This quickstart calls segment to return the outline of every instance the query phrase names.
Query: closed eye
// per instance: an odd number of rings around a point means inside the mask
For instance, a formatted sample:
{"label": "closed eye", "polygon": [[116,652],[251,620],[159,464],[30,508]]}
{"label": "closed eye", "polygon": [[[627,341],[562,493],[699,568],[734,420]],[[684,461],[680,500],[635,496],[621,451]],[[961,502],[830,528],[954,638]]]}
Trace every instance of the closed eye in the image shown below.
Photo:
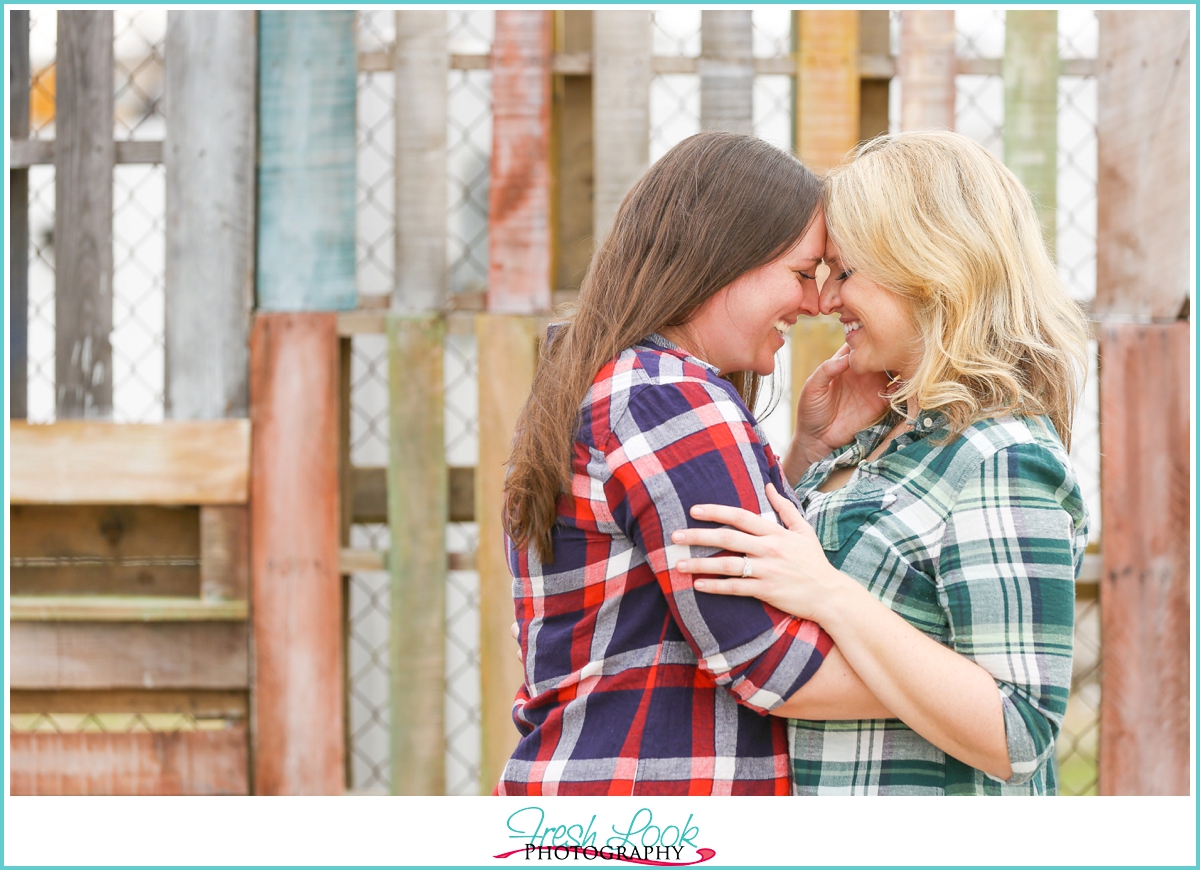
{"label": "closed eye", "polygon": [[802,271],[798,271],[797,274],[802,278],[808,280],[815,280],[815,275],[811,275],[806,273]]}
{"label": "closed eye", "polygon": [[849,278],[853,274],[854,270],[848,269],[842,272],[833,278],[837,281],[843,281]]}

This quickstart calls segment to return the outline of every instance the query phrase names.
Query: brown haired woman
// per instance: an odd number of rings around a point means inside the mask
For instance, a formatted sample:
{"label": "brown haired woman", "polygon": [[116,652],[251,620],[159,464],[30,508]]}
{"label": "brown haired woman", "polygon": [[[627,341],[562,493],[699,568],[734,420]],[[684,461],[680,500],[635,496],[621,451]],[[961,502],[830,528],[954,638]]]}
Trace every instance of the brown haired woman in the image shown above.
{"label": "brown haired woman", "polygon": [[[816,625],[752,599],[723,599],[693,592],[692,577],[676,570],[675,561],[687,552],[671,543],[672,532],[697,523],[688,514],[695,503],[718,501],[776,520],[765,494],[768,483],[786,492],[778,463],[752,416],[761,376],[771,373],[787,327],[819,310],[815,271],[826,245],[819,180],[795,158],[750,136],[708,132],[686,139],[657,162],[626,197],[583,282],[576,312],[545,343],[529,401],[521,415],[506,483],[505,519],[525,676],[513,713],[522,737],[497,786],[496,794],[789,794],[790,784],[785,716],[820,718],[832,708],[862,716],[887,715]],[[805,426],[826,444],[834,444],[883,410],[882,375],[848,375],[841,408],[808,408]],[[845,356],[823,367],[826,379],[845,372]]]}

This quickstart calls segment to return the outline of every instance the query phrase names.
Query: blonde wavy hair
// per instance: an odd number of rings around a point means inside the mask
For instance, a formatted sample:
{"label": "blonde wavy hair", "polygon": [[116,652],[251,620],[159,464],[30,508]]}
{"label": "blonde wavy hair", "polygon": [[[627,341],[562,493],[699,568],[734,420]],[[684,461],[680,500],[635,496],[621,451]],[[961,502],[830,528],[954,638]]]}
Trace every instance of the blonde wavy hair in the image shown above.
{"label": "blonde wavy hair", "polygon": [[1083,310],[1066,295],[1046,246],[1031,196],[1012,172],[980,145],[960,134],[942,131],[904,133],[879,137],[860,146],[850,161],[828,173],[823,202],[828,230],[844,264],[906,300],[923,341],[924,355],[915,375],[890,396],[893,408],[902,412],[912,397],[923,410],[938,409],[947,415],[951,439],[979,420],[998,415],[1048,416],[1066,447],[1070,447],[1072,418],[1086,369],[1088,329]]}

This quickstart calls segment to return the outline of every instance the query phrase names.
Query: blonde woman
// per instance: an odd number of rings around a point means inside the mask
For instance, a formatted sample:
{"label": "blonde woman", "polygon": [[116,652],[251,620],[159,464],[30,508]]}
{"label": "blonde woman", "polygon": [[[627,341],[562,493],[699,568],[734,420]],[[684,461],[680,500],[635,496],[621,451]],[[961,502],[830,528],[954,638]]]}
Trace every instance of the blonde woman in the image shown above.
{"label": "blonde woman", "polygon": [[863,719],[835,710],[823,720],[797,718],[788,726],[794,793],[969,794],[1052,794],[1057,789],[1051,755],[1066,707],[1071,672],[1074,587],[1086,544],[1087,516],[1067,453],[1086,345],[1085,320],[1064,292],[1043,242],[1031,198],[1015,177],[982,147],[955,132],[901,134],[872,141],[827,179],[825,198],[830,274],[821,291],[821,311],[840,315],[852,374],[885,373],[894,380],[887,416],[833,450],[815,440],[794,444],[783,464],[804,512],[773,491],[769,500],[789,528],[727,505],[695,505],[691,516],[733,528],[679,530],[675,543],[726,548],[736,556],[682,559],[676,568],[695,575],[745,576],[748,556],[750,579],[696,578],[699,594],[751,596],[819,624],[890,717]]}

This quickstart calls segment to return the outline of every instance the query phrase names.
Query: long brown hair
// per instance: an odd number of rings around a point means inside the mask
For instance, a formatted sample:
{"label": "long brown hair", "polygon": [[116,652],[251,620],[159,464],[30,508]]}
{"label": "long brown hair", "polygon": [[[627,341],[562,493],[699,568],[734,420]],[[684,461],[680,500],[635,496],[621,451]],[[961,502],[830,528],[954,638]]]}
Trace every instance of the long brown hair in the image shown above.
{"label": "long brown hair", "polygon": [[[697,134],[678,144],[654,164],[623,199],[612,228],[595,253],[583,282],[575,311],[542,347],[530,396],[519,418],[505,486],[504,527],[518,547],[534,546],[542,563],[553,562],[552,528],[557,517],[557,499],[571,480],[573,447],[583,400],[600,368],[623,351],[653,333],[685,326],[704,302],[741,275],[783,255],[805,231],[820,205],[821,181],[793,156],[749,135],[715,132]],[[761,379],[748,371],[728,374],[749,408],[753,408]]]}

